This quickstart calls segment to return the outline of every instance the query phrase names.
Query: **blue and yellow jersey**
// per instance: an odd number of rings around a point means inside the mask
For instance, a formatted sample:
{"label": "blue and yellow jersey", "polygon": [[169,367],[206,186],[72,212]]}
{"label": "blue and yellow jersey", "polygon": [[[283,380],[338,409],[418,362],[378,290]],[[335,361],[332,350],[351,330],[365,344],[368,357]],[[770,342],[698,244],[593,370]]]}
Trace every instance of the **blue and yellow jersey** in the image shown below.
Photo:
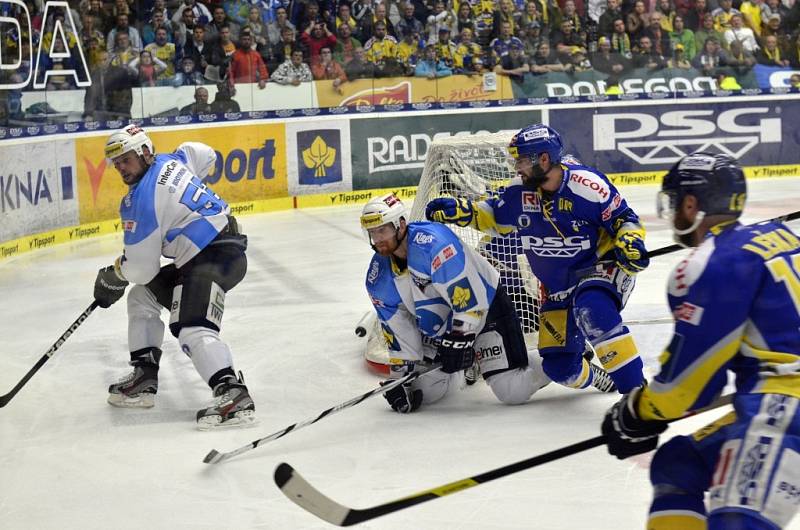
{"label": "blue and yellow jersey", "polygon": [[750,226],[735,223],[714,227],[706,240],[675,268],[669,279],[668,298],[675,322],[674,336],[661,357],[661,371],[642,393],[638,409],[644,419],[677,418],[685,412],[710,404],[726,385],[728,369],[734,374],[737,393],[774,393],[800,398],[800,239],[782,224],[767,222]]}
{"label": "blue and yellow jersey", "polygon": [[516,230],[532,269],[549,294],[565,291],[575,286],[585,270],[591,268],[598,260],[613,249],[613,238],[622,223],[639,224],[638,217],[628,206],[625,200],[605,175],[590,167],[562,163],[563,177],[560,188],[551,194],[525,188],[520,178],[514,178],[502,193],[474,205],[473,227],[493,235],[505,235]]}
{"label": "blue and yellow jersey", "polygon": [[499,280],[499,273],[474,250],[464,245],[450,229],[438,223],[415,222],[408,225],[407,239],[408,243],[407,267],[399,268],[396,258],[374,254],[367,272],[366,289],[375,308],[392,356],[408,360],[421,360],[421,346],[422,336],[435,339],[454,329],[477,333],[485,323],[489,308],[494,298]]}

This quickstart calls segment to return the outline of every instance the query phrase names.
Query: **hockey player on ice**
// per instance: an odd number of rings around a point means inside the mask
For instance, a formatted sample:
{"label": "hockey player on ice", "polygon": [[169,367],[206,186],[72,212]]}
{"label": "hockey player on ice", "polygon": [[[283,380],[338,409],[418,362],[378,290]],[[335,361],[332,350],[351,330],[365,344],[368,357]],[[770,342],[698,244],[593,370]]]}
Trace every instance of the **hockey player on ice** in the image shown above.
{"label": "hockey player on ice", "polygon": [[476,356],[484,379],[501,402],[509,404],[524,403],[539,389],[549,383],[535,354],[527,352],[521,328],[512,304],[499,281],[499,273],[472,248],[464,246],[454,233],[442,225],[426,222],[407,223],[407,209],[393,193],[369,201],[362,210],[361,225],[375,253],[367,270],[366,287],[389,347],[391,376],[397,378],[417,370],[428,370],[433,362],[441,362],[442,370],[416,379],[384,394],[393,410],[403,413],[413,412],[423,404],[433,403],[443,397],[454,380],[454,374],[471,366]]}
{"label": "hockey player on ice", "polygon": [[[501,193],[481,202],[443,197],[432,200],[426,207],[426,217],[431,220],[472,227],[495,236],[517,232],[531,267],[544,288],[546,296],[541,307],[539,334],[539,349],[545,373],[554,381],[571,388],[585,388],[591,385],[603,391],[629,392],[643,383],[642,362],[628,328],[623,325],[620,313],[634,285],[634,275],[649,265],[644,243],[645,232],[637,216],[604,174],[590,167],[566,163],[563,159],[563,143],[558,133],[545,125],[536,124],[523,128],[511,140],[509,151],[514,160],[517,175]],[[583,357],[586,339],[590,342],[605,370],[589,362]]]}
{"label": "hockey player on ice", "polygon": [[[212,390],[214,402],[197,413],[197,426],[202,430],[255,423],[254,404],[241,377],[235,374],[230,348],[219,337],[226,293],[243,280],[247,267],[246,255],[247,237],[241,233],[225,202],[202,183],[201,176],[207,175],[217,159],[214,150],[205,144],[190,142],[182,143],[174,153],[156,155],[150,139],[138,125],[129,125],[109,136],[104,153],[130,189],[121,201],[120,215],[124,232],[124,251],[114,264],[99,270],[95,284],[94,295],[100,307],[108,307],[121,298],[129,282],[134,284],[128,295],[128,337],[132,372],[109,387],[108,403],[117,407],[149,408],[154,406],[164,329],[160,314],[163,308],[171,309],[169,329]],[[161,255],[175,261],[161,268]]]}
{"label": "hockey player on ice", "polygon": [[[766,222],[744,227],[738,221],[746,200],[746,181],[740,166],[727,155],[699,153],[684,156],[665,176],[658,202],[658,214],[671,222],[677,242],[696,249],[674,269],[668,280],[668,301],[675,320],[674,335],[660,358],[661,370],[649,385],[626,395],[608,411],[602,426],[609,452],[621,459],[655,449],[666,421],[711,404],[727,384],[729,370],[735,377],[734,411],[688,436],[676,436],[660,446],[652,460],[650,474],[654,490],[647,530],[776,530],[786,527],[798,511],[800,491],[800,238],[782,223]],[[703,502],[707,491],[708,507]]]}

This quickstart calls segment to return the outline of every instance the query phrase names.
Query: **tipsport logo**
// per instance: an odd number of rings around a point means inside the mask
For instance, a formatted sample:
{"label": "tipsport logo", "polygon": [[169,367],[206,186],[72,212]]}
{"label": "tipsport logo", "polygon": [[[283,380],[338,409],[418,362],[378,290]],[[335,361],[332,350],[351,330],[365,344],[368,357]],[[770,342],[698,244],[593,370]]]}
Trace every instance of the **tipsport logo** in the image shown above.
{"label": "tipsport logo", "polygon": [[666,112],[657,115],[639,112],[617,112],[606,114],[594,114],[593,119],[593,147],[595,151],[618,151],[638,163],[644,165],[662,165],[675,163],[682,157],[697,151],[707,151],[723,153],[739,159],[759,144],[782,143],[780,108],[763,107],[739,107],[719,112],[715,110],[678,110]]}

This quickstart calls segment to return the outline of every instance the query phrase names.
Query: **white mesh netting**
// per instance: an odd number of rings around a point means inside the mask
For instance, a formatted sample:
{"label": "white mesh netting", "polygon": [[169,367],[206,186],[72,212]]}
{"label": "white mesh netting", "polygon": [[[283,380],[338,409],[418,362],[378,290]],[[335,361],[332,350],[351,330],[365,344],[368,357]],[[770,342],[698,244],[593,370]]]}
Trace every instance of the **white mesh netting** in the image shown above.
{"label": "white mesh netting", "polygon": [[[513,162],[506,150],[512,133],[500,133],[438,139],[431,144],[410,215],[410,222],[425,220],[425,206],[431,200],[438,197],[466,198],[475,201],[484,199],[491,193],[506,185],[514,175]],[[523,253],[519,238],[514,234],[504,237],[492,237],[471,228],[448,225],[464,243],[477,250],[499,271],[501,280],[513,302],[525,333],[528,347],[535,347],[539,310],[539,285]],[[372,367],[380,370],[380,364],[388,361],[388,350],[376,318],[372,317],[364,322],[369,334],[366,357]]]}

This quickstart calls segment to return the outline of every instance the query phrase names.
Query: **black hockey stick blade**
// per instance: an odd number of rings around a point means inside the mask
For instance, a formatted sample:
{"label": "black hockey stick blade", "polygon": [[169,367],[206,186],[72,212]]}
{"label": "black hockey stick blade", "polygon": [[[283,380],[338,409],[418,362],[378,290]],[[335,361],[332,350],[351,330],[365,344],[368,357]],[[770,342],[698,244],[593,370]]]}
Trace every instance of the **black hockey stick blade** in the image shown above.
{"label": "black hockey stick blade", "polygon": [[[678,244],[674,244],[659,248],[648,253],[648,258],[653,258],[687,248]],[[763,222],[783,222],[795,220],[800,218],[800,211],[796,211],[791,213],[780,216],[756,223],[757,224]]]}
{"label": "black hockey stick blade", "polygon": [[[308,512],[336,526],[350,526],[471,488],[490,481],[604,445],[607,439],[603,435],[592,438],[486,472],[427,490],[393,501],[365,509],[354,509],[341,504],[326,496],[314,487],[287,463],[280,463],[274,473],[275,483],[287,498]],[[725,395],[706,407],[687,413],[681,419],[693,416],[731,403],[734,395]]]}
{"label": "black hockey stick blade", "polygon": [[98,306],[97,301],[93,301],[90,305],[69,327],[56,341],[50,348],[25,375],[16,385],[11,391],[4,395],[0,396],[0,408],[6,406],[10,401],[33,376],[49,359],[74,332],[89,316]]}
{"label": "black hockey stick blade", "polygon": [[280,463],[274,472],[275,483],[290,500],[305,510],[336,526],[349,526],[366,521],[420,504],[440,497],[459,492],[502,477],[600,446],[605,445],[605,436],[601,435],[596,437],[483,473],[420,492],[391,502],[364,509],[349,508],[329,498],[315,488],[287,463]]}

